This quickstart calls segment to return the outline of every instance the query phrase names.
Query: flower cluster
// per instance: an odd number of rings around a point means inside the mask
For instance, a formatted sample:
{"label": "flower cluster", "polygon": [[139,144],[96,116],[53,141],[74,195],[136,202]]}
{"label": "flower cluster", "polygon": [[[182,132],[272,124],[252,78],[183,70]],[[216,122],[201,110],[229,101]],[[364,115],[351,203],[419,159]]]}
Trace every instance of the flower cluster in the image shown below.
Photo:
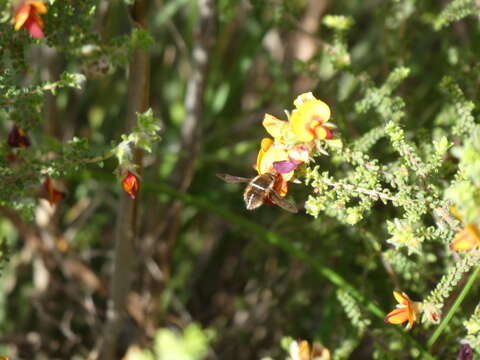
{"label": "flower cluster", "polygon": [[294,102],[295,109],[288,116],[288,121],[281,120],[269,114],[264,115],[263,125],[267,131],[273,138],[263,138],[257,158],[256,169],[259,175],[267,173],[277,173],[277,180],[275,184],[275,190],[282,196],[286,196],[288,189],[288,182],[293,179],[295,169],[302,164],[308,162],[318,140],[327,140],[332,138],[332,130],[335,126],[329,122],[331,114],[329,106],[324,102],[315,98],[313,94],[310,92],[299,95]]}

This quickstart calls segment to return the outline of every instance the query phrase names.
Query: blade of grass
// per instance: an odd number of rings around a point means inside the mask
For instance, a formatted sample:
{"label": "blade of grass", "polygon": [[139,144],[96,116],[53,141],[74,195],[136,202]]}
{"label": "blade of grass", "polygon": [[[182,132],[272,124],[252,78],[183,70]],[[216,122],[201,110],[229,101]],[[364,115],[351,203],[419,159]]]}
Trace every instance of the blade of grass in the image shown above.
{"label": "blade of grass", "polygon": [[[312,256],[300,248],[293,245],[290,241],[267,229],[227,209],[209,201],[207,199],[180,192],[166,184],[162,183],[149,183],[146,182],[142,184],[142,191],[162,192],[168,195],[181,200],[188,204],[202,208],[223,218],[233,224],[248,230],[262,240],[277,246],[296,258],[311,266],[317,273],[338,287],[343,289],[360,302],[367,310],[378,318],[383,320],[385,313],[374,303],[366,298],[352,285],[339,274],[329,268],[322,265]],[[393,328],[412,345],[419,350],[421,358],[432,360],[436,359],[425,350],[410,336],[402,328],[397,327]]]}
{"label": "blade of grass", "polygon": [[436,329],[430,338],[427,343],[427,347],[430,349],[434,344],[439,337],[446,328],[449,322],[458,308],[461,304],[463,300],[468,294],[472,287],[477,277],[480,273],[480,266],[475,269],[475,270],[470,276],[467,282],[446,315],[440,324]]}

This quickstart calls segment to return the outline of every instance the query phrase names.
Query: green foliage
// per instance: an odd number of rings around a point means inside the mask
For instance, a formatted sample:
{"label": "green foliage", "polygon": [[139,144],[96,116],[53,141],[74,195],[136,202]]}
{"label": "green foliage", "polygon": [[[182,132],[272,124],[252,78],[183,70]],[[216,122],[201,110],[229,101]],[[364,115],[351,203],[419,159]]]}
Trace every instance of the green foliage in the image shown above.
{"label": "green foliage", "polygon": [[444,27],[467,16],[472,15],[478,15],[478,4],[473,0],[452,0],[442,11],[433,24],[436,31]]}
{"label": "green foliage", "polygon": [[126,360],[202,360],[207,356],[209,349],[209,344],[213,339],[213,332],[208,329],[203,329],[198,325],[193,323],[189,325],[180,333],[167,329],[160,329],[156,332],[152,351],[148,350],[140,350],[133,347],[127,355]]}
{"label": "green foliage", "polygon": [[[479,30],[477,0],[453,0],[445,3],[395,0],[372,2],[297,0],[217,1],[216,34],[200,45],[205,32],[197,30],[202,13],[196,0],[150,1],[144,29],[133,26],[129,13],[136,1],[48,0],[43,40],[33,39],[25,29],[13,31],[11,1],[0,0],[0,216],[9,229],[0,228],[9,241],[0,243],[1,333],[14,340],[7,346],[17,358],[86,358],[97,351],[113,290],[109,287],[117,221],[124,214],[116,201],[121,189],[117,178],[127,170],[142,173],[142,195],[129,222],[138,224],[133,251],[132,287],[128,298],[129,324],[122,327],[121,346],[130,347],[128,359],[143,360],[225,358],[285,358],[286,338],[317,340],[329,348],[333,359],[448,359],[457,356],[460,338],[480,350],[478,284],[464,285],[480,263],[478,248],[458,255],[449,248],[452,240],[467,224],[480,224],[480,128],[478,124]],[[279,117],[300,92],[310,91],[332,108],[333,139],[312,142],[312,160],[297,169],[287,196],[302,210],[294,216],[268,204],[253,212],[244,211],[240,185],[222,184],[213,175],[222,171],[247,177],[257,174],[252,168],[260,139],[266,134],[260,123],[265,112]],[[126,134],[125,120],[132,89],[127,89],[137,52],[149,57],[148,111],[136,115],[138,125]],[[421,314],[411,333],[382,320],[395,306],[391,290],[403,290],[421,303]],[[49,208],[37,198],[44,197],[46,176],[63,183],[67,198]],[[23,128],[31,141],[31,147],[12,148],[6,141],[13,125]],[[211,47],[205,68],[197,69],[191,50],[207,44]],[[186,93],[193,88],[196,92],[199,113],[186,115]],[[138,166],[136,149],[144,150],[143,169]],[[132,343],[141,343],[144,349],[133,350]],[[198,115],[196,125],[185,121]],[[181,158],[192,160],[185,168]],[[188,324],[182,331],[171,330]]]}
{"label": "green foliage", "polygon": [[358,329],[361,336],[372,322],[363,316],[360,308],[354,298],[349,295],[346,291],[342,290],[337,290],[337,297],[341,304],[344,310],[346,315],[349,319],[353,326]]}

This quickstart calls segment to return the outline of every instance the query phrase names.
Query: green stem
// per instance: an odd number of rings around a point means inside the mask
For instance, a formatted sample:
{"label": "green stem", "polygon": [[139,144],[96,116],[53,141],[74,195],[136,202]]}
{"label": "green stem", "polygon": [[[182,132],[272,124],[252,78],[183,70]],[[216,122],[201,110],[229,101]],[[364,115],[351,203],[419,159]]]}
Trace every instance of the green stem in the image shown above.
{"label": "green stem", "polygon": [[430,349],[445,329],[459,306],[460,306],[463,300],[467,295],[472,287],[477,277],[480,273],[480,266],[475,269],[475,270],[470,276],[467,282],[461,292],[456,299],[454,303],[440,324],[436,329],[430,338],[427,343],[427,347]]}
{"label": "green stem", "polygon": [[[331,269],[320,264],[317,259],[291,242],[287,239],[229,210],[207,200],[178,191],[166,184],[162,183],[150,183],[144,182],[142,185],[142,191],[162,192],[180,200],[188,204],[203,208],[222,217],[231,223],[243,228],[247,229],[259,239],[279,247],[289,254],[309,265],[320,275],[336,286],[346,291],[363,305],[367,310],[378,318],[383,320],[385,313],[374,303],[366,298],[352,285],[339,274]],[[424,359],[433,360],[436,359],[425,350],[411,337],[400,328],[395,326],[396,331],[412,345],[420,351],[420,356]]]}

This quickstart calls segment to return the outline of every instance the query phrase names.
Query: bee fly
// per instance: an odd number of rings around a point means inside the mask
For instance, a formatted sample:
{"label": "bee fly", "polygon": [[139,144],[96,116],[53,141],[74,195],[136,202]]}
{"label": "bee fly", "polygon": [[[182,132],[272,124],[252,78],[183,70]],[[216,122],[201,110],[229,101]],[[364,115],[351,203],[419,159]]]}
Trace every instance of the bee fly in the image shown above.
{"label": "bee fly", "polygon": [[243,196],[247,209],[252,210],[257,208],[268,201],[279,206],[285,210],[294,213],[299,212],[295,205],[282,198],[274,189],[276,179],[276,175],[273,173],[264,173],[266,174],[258,175],[253,178],[246,178],[225,174],[217,174],[217,177],[229,183],[248,183],[245,189]]}

